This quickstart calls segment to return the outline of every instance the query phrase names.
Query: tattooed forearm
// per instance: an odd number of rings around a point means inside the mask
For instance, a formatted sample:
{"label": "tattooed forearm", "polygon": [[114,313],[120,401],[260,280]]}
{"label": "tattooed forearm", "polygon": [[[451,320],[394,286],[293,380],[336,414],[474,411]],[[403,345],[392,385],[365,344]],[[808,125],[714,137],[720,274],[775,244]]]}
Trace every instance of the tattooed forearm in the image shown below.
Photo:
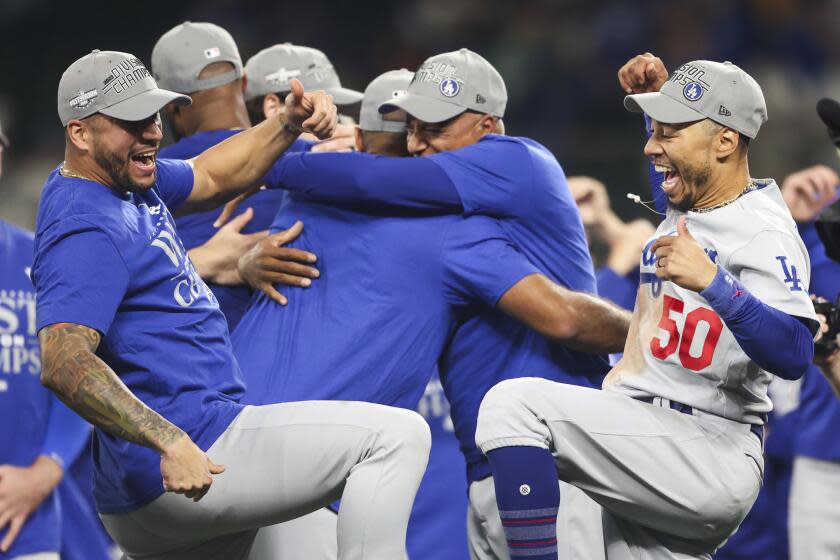
{"label": "tattooed forearm", "polygon": [[134,396],[107,364],[97,357],[94,353],[100,342],[100,334],[93,329],[75,324],[62,323],[47,326],[38,333],[43,361],[41,383],[54,391],[62,401],[91,423],[118,437],[160,451],[185,434]]}

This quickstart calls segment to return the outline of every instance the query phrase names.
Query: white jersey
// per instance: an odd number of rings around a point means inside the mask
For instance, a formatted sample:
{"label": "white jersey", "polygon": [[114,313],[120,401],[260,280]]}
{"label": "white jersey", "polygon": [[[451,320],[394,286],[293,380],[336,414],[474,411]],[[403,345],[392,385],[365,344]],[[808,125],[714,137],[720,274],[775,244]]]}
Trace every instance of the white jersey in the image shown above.
{"label": "white jersey", "polygon": [[810,264],[807,252],[776,184],[771,180],[761,180],[757,189],[742,196],[735,202],[705,213],[691,212],[684,213],[671,208],[652,239],[646,244],[641,259],[641,281],[624,355],[605,379],[604,389],[623,393],[633,397],[657,396],[688,405],[696,409],[744,423],[762,424],[773,406],[766,392],[772,376],[748,358],[728,328],[700,294],[659,279],[655,275],[655,257],[649,249],[657,237],[675,234],[679,217],[686,216],[688,231],[703,247],[710,258],[729,272],[753,295],[762,302],[788,314],[816,320],[813,306],[808,294]]}

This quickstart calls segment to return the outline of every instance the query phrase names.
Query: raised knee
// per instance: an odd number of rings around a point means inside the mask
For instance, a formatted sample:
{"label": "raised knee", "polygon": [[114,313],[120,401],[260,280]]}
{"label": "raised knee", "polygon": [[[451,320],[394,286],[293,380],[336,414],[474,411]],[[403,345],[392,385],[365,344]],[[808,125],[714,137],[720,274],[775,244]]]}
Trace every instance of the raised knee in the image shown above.
{"label": "raised knee", "polygon": [[431,436],[429,425],[423,417],[414,411],[402,409],[393,409],[393,414],[387,427],[390,439],[399,443],[399,447],[419,457],[427,458],[431,447]]}
{"label": "raised knee", "polygon": [[535,415],[526,405],[529,394],[533,395],[538,388],[534,386],[543,380],[536,378],[518,378],[502,381],[489,390],[483,399],[479,410],[476,434],[476,443],[484,451],[488,442],[492,442],[501,438],[518,438],[531,432],[538,421]]}

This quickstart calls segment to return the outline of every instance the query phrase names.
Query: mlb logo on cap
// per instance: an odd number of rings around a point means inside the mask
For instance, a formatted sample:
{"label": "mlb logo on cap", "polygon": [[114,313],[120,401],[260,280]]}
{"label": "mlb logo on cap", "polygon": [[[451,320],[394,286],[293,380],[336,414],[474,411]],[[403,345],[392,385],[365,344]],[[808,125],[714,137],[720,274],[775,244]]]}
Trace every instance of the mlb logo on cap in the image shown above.
{"label": "mlb logo on cap", "polygon": [[220,56],[221,56],[221,50],[217,47],[210,47],[212,48],[205,49],[204,54],[206,59],[216,58]]}

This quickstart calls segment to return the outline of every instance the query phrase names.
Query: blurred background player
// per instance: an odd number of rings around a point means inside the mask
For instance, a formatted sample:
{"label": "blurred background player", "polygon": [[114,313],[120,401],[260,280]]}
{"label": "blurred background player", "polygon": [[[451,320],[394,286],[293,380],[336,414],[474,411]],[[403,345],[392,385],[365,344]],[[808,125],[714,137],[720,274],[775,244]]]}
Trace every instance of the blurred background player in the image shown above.
{"label": "blurred background player", "polygon": [[[840,555],[840,537],[830,528],[840,522],[837,505],[839,497],[837,491],[840,486],[840,445],[836,436],[840,423],[840,402],[825,377],[816,366],[811,366],[803,378],[799,401],[799,425],[794,438],[793,450],[795,455],[790,491],[789,526],[790,560],[826,560]],[[815,228],[814,220],[825,207],[837,200],[837,191],[840,179],[835,171],[823,164],[792,173],[782,184],[782,193],[808,250],[812,266],[810,292],[832,302],[836,302],[840,287],[840,264],[826,257],[826,249]]]}
{"label": "blurred background player", "polygon": [[[155,44],[152,54],[152,71],[161,87],[191,96],[194,102],[189,106],[169,105],[163,111],[177,142],[162,149],[158,157],[172,159],[189,159],[224,140],[251,126],[244,100],[244,92],[248,82],[236,44],[228,32],[215,24],[186,22],[166,32]],[[281,190],[261,189],[250,197],[248,206],[243,205],[234,212],[230,222],[217,229],[214,224],[222,213],[221,209],[176,216],[178,231],[198,272],[211,288],[227,320],[230,332],[235,329],[250,299],[250,290],[242,282],[237,270],[237,260],[257,241],[265,236],[284,195]],[[299,270],[294,257],[303,257],[305,263],[314,256],[285,252],[286,261],[276,266]],[[309,148],[304,142],[297,141],[288,149],[292,151]],[[289,281],[298,285],[302,278],[281,277],[278,282]],[[310,275],[315,271],[306,268]]]}
{"label": "blurred background player", "polygon": [[[109,542],[94,511],[89,507],[90,479],[81,478],[80,487],[69,473],[71,466],[90,461],[88,445],[90,426],[40,384],[41,362],[35,323],[35,290],[30,279],[34,243],[32,234],[0,220],[0,360],[0,559],[25,559],[104,560],[109,558]],[[0,127],[0,180],[3,172],[3,153],[9,146],[8,139]]]}
{"label": "blurred background player", "polygon": [[578,208],[586,233],[596,270],[596,281],[599,295],[610,300],[628,310],[632,310],[639,284],[639,262],[644,244],[655,231],[655,227],[646,219],[637,219],[625,224],[615,213],[611,207],[608,191],[603,183],[595,178],[582,176],[570,176],[567,181]]}
{"label": "blurred background player", "polygon": [[[494,305],[467,310],[439,363],[441,379],[450,403],[455,432],[467,461],[470,503],[468,526],[471,555],[477,558],[505,557],[504,536],[496,509],[489,466],[474,442],[476,419],[481,398],[495,383],[521,373],[597,388],[608,367],[605,358],[580,351],[621,351],[626,333],[617,336],[627,318],[617,312],[607,319],[604,310],[583,313],[574,301],[583,292],[595,292],[594,276],[581,222],[560,166],[546,149],[530,139],[503,136],[502,116],[508,99],[503,79],[491,64],[471,50],[463,49],[431,57],[420,66],[406,93],[380,106],[382,113],[401,109],[409,113],[407,150],[417,158],[387,159],[361,154],[289,154],[279,166],[282,187],[337,204],[385,205],[411,211],[481,214],[496,218],[499,230],[493,237],[520,252],[535,266],[534,272],[505,291]],[[569,500],[580,499],[582,509],[592,501],[572,488],[567,493]],[[509,265],[516,262],[488,252],[486,259]],[[584,341],[590,328],[603,331],[588,344]],[[565,541],[571,548],[580,540],[573,537]],[[577,526],[571,532],[587,530]]]}

